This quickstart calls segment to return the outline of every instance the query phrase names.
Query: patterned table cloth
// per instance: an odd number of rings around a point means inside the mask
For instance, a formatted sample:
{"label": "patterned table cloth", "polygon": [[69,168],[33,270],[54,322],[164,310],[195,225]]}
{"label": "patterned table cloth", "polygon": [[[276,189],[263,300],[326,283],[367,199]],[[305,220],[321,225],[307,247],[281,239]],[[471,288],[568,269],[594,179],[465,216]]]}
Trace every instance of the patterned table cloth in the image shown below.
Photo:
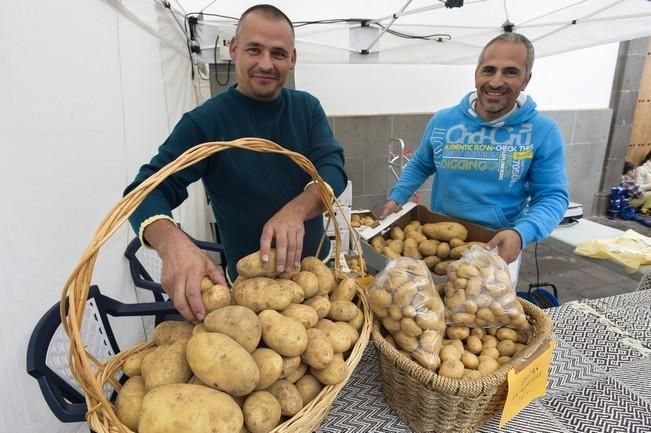
{"label": "patterned table cloth", "polygon": [[[480,429],[481,433],[501,432],[516,433],[575,433],[651,433],[651,340],[651,290],[644,290],[612,297],[568,303],[560,307],[546,310],[554,324],[553,338],[557,340],[549,373],[549,381],[546,395],[530,404],[503,428],[499,429],[499,413]],[[374,346],[371,341],[352,376],[333,404],[329,414],[319,429],[319,433],[356,433],[385,432],[407,433],[412,431],[384,401]]]}

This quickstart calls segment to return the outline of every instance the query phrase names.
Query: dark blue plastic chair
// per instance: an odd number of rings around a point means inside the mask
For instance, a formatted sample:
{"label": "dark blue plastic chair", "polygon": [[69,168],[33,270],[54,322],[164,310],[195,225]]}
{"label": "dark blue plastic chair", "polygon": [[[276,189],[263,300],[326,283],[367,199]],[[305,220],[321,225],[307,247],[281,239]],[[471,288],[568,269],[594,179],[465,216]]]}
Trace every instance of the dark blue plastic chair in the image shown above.
{"label": "dark blue plastic chair", "polygon": [[[148,270],[147,267],[138,256],[138,252],[143,248],[138,238],[134,238],[128,245],[123,255],[128,259],[130,273],[135,286],[141,288],[151,291],[155,302],[164,302],[168,299],[160,283],[156,281],[157,277],[152,270]],[[220,256],[222,266],[226,267],[224,251],[222,244],[213,242],[201,241],[188,236],[194,244],[204,251],[218,253]],[[155,319],[155,323],[158,324],[165,320],[182,320],[182,316],[171,316],[163,314],[158,314]],[[152,249],[151,254],[160,262],[156,253]]]}
{"label": "dark blue plastic chair", "polygon": [[[61,324],[60,309],[60,302],[56,302],[41,318],[35,326],[28,344],[26,362],[27,372],[37,380],[44,398],[55,416],[61,421],[67,423],[84,421],[87,409],[83,394],[72,384],[71,379],[67,379],[47,365],[47,356],[52,340]],[[99,333],[96,337],[104,344],[100,350],[105,353],[92,353],[96,357],[102,359],[121,352],[112,330],[108,317],[143,316],[170,314],[178,313],[171,302],[159,302],[135,304],[125,304],[101,294],[97,286],[90,286],[87,304],[89,311],[93,311],[91,318],[96,326]],[[67,365],[67,351],[65,358],[59,361]]]}

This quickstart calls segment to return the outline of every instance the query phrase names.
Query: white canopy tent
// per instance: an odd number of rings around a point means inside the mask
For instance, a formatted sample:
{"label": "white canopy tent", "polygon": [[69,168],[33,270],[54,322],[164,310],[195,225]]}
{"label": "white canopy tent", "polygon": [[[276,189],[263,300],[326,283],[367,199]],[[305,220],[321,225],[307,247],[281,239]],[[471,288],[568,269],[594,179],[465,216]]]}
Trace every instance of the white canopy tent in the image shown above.
{"label": "white canopy tent", "polygon": [[[299,60],[304,63],[401,64],[470,64],[476,62],[479,51],[488,40],[504,31],[517,31],[532,39],[539,57],[543,57],[598,45],[646,36],[651,33],[651,2],[647,0],[566,0],[530,1],[485,0],[453,1],[434,0],[424,1],[404,0],[400,2],[374,2],[372,7],[351,11],[348,3],[336,6],[339,15],[315,15],[324,12],[307,4],[299,8],[289,2],[285,10],[295,22],[297,51],[301,53]],[[220,30],[229,36],[237,20],[222,18],[232,12],[221,9],[232,9],[220,3],[212,2],[209,7],[203,7],[196,13],[186,7],[186,16],[200,17],[200,25],[208,28],[199,42],[209,60]],[[182,5],[197,3],[187,0]],[[459,7],[446,7],[453,3]]]}
{"label": "white canopy tent", "polygon": [[[7,1],[0,10],[0,141],[3,153],[0,171],[2,226],[0,233],[0,282],[4,297],[4,309],[0,315],[0,378],[3,389],[0,398],[0,432],[24,433],[39,432],[57,433],[88,432],[84,424],[65,425],[54,418],[45,404],[35,381],[25,373],[25,352],[30,333],[40,316],[58,300],[61,288],[100,224],[140,165],[151,156],[184,111],[191,109],[207,95],[207,82],[199,79],[192,81],[182,16],[197,11],[236,17],[254,1],[215,2],[207,8],[208,0],[172,0],[168,9],[158,0],[70,0],[64,9],[59,2]],[[380,40],[377,55],[365,56],[350,52],[350,27],[360,23],[297,27],[299,62],[296,87],[305,88],[320,97],[328,114],[368,113],[370,108],[392,112],[430,111],[449,101],[440,95],[448,91],[456,100],[472,83],[472,64],[482,43],[499,32],[507,14],[516,29],[534,38],[539,54],[547,56],[535,68],[535,73],[563,69],[563,81],[569,81],[572,92],[556,86],[559,98],[568,93],[577,108],[607,105],[617,46],[599,46],[574,52],[569,50],[650,35],[649,0],[589,1],[484,0],[467,2],[462,8],[443,8],[399,17],[390,29],[421,36],[430,32],[452,34],[448,42],[403,39],[387,33]],[[273,2],[296,21],[359,17],[374,19],[390,16],[401,9],[406,0],[333,1],[321,3],[288,0]],[[122,253],[133,233],[126,226],[103,248],[92,279],[104,293],[128,303],[139,297],[131,285]],[[189,203],[179,213],[184,225],[200,232],[204,225],[201,202]],[[142,324],[121,321],[117,330],[122,344],[128,345],[142,338]],[[578,13],[531,19],[573,4]],[[441,2],[414,0],[405,11],[437,5]],[[571,18],[579,23],[545,36],[552,28],[560,29]],[[384,93],[385,106],[368,95]],[[407,89],[395,93],[393,85],[404,85]],[[603,11],[591,16],[587,6]],[[449,63],[471,63],[439,65],[446,57]],[[591,88],[580,86],[589,79]]]}

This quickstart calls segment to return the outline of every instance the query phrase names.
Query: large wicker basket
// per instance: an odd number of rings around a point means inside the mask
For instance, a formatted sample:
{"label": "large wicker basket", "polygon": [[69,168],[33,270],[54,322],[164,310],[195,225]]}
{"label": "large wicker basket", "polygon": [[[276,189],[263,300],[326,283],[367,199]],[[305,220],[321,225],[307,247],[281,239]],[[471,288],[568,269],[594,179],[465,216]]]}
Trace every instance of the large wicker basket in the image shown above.
{"label": "large wicker basket", "polygon": [[[462,380],[446,378],[424,368],[397,351],[383,336],[380,322],[376,320],[373,326],[372,335],[373,341],[378,351],[378,361],[384,396],[387,402],[408,425],[417,433],[474,433],[504,406],[507,388],[506,379],[508,371],[514,366],[509,362],[495,372],[476,380]],[[524,300],[519,300],[534,329],[534,335],[526,350],[530,353],[547,342],[551,336],[552,322],[541,309]]]}
{"label": "large wicker basket", "polygon": [[[71,342],[69,361],[71,371],[84,391],[88,410],[86,418],[91,429],[98,433],[133,432],[118,420],[113,403],[106,397],[104,387],[110,384],[116,391],[120,389],[119,379],[122,365],[128,356],[151,346],[151,342],[141,344],[118,354],[105,362],[100,362],[86,351],[80,333],[94,265],[100,248],[128,218],[142,201],[144,197],[169,176],[220,151],[235,148],[286,155],[311,176],[318,188],[327,212],[335,225],[336,257],[340,257],[341,242],[330,193],[312,163],[302,155],[288,150],[270,141],[254,138],[245,138],[229,142],[211,142],[198,145],[190,149],[149,178],[118,202],[101,224],[90,244],[66,283],[62,293],[61,312],[62,322]],[[357,291],[365,321],[355,345],[351,350],[346,362],[349,368],[349,374],[344,381],[336,385],[327,386],[295,416],[275,428],[271,433],[300,433],[313,431],[324,419],[337,395],[359,362],[370,337],[372,320],[363,287],[358,283]],[[338,280],[344,276],[339,267],[339,261],[335,260],[335,272]],[[69,311],[65,312],[66,296],[69,302]]]}

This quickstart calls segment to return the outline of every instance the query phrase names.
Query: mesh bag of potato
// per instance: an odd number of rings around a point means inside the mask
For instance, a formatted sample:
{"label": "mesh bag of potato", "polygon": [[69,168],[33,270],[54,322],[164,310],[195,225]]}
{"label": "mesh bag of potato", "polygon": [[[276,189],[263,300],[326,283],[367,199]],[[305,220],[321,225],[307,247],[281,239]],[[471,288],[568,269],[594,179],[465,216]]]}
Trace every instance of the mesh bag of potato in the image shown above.
{"label": "mesh bag of potato", "polygon": [[378,274],[368,289],[369,303],[374,313],[399,347],[426,369],[437,369],[440,363],[439,354],[445,329],[444,309],[443,304],[432,280],[430,272],[424,262],[409,258],[398,258],[390,261],[385,269]]}
{"label": "mesh bag of potato", "polygon": [[[368,290],[369,303],[378,320],[374,322],[372,335],[378,354],[378,365],[384,396],[388,403],[413,431],[420,433],[468,433],[476,431],[502,407],[506,396],[506,377],[510,369],[521,365],[545,347],[551,335],[551,322],[541,309],[515,296],[507,266],[496,253],[477,246],[470,246],[459,261],[450,265],[447,270],[448,279],[443,288],[445,302],[442,315],[434,295],[438,292],[426,277],[430,275],[423,261],[403,258],[392,260]],[[419,325],[417,312],[438,311],[436,326],[413,327],[404,317],[414,314],[414,321]],[[424,335],[435,335],[431,347],[421,341]]]}
{"label": "mesh bag of potato", "polygon": [[523,332],[529,331],[529,324],[512,285],[508,267],[495,250],[490,251],[478,246],[473,246],[465,252],[461,258],[448,266],[447,271],[448,282],[445,287],[445,307],[446,319],[450,325],[462,327],[494,327],[507,326]]}

